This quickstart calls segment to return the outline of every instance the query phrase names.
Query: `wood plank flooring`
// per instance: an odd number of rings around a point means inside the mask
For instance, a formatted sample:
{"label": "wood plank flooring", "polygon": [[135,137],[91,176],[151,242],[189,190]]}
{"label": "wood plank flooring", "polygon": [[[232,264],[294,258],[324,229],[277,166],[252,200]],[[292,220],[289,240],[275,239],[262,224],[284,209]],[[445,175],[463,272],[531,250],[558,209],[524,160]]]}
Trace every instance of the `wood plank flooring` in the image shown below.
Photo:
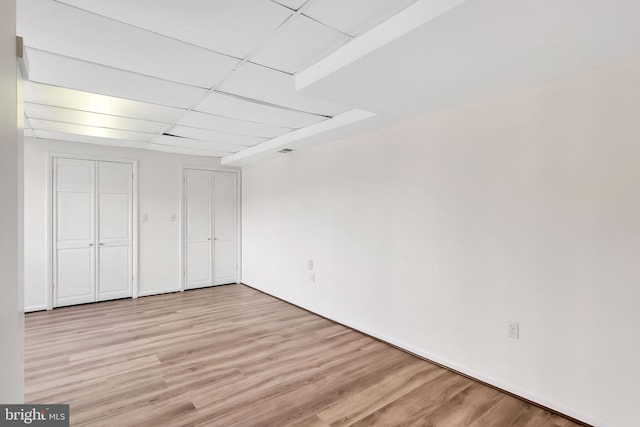
{"label": "wood plank flooring", "polygon": [[360,426],[473,426],[569,427],[577,424],[508,395],[422,360],[361,334],[242,285],[232,285],[180,293],[70,307],[26,315],[25,384],[27,403],[70,403],[72,426]]}

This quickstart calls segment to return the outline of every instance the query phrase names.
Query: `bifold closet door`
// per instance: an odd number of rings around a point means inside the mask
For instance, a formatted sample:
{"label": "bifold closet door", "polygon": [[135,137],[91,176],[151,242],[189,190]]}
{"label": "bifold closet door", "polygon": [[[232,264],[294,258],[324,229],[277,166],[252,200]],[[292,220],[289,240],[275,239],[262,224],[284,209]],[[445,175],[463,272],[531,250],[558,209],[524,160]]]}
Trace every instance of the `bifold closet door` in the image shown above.
{"label": "bifold closet door", "polygon": [[237,261],[236,257],[237,233],[237,177],[236,173],[189,169],[185,169],[185,264],[186,290],[221,284],[235,283],[237,279]]}
{"label": "bifold closet door", "polygon": [[124,163],[56,158],[54,166],[54,196],[55,200],[54,233],[55,250],[54,275],[54,303],[56,307],[132,296],[133,287],[132,270],[132,220],[133,207],[132,192],[132,164]]}
{"label": "bifold closet door", "polygon": [[120,298],[124,298],[132,296],[132,197],[132,165],[126,163],[104,162],[97,162],[97,203],[98,207],[97,236],[98,242],[97,253],[97,289],[99,301]]}
{"label": "bifold closet door", "polygon": [[212,181],[211,172],[205,170],[185,169],[186,225],[186,289],[194,289],[212,285],[213,271],[212,232]]}
{"label": "bifold closet door", "polygon": [[95,252],[95,162],[91,161],[70,159],[56,159],[55,166],[55,191],[56,213],[55,248],[56,254],[55,273],[55,306],[61,306],[92,302],[96,299]]}
{"label": "bifold closet door", "polygon": [[235,283],[237,279],[236,274],[237,269],[236,254],[237,207],[237,176],[235,173],[223,172],[214,172],[214,258],[214,285]]}

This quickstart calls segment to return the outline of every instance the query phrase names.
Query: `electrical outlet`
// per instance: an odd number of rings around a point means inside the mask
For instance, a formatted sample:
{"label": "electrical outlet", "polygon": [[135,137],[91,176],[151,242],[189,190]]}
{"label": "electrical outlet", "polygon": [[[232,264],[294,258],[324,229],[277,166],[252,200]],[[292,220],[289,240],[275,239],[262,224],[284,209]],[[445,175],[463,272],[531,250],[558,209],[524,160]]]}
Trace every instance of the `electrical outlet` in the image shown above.
{"label": "electrical outlet", "polygon": [[312,260],[309,260],[308,263],[308,270],[313,270],[314,268],[314,264]]}
{"label": "electrical outlet", "polygon": [[148,222],[149,216],[148,218],[148,214],[143,214],[141,219],[143,223],[144,222]]}
{"label": "electrical outlet", "polygon": [[169,218],[170,222],[175,222],[176,220],[176,214],[171,213]]}
{"label": "electrical outlet", "polygon": [[309,281],[313,283],[315,282],[315,273],[309,273]]}
{"label": "electrical outlet", "polygon": [[517,322],[509,322],[508,327],[508,337],[511,338],[515,339],[519,339],[519,323]]}

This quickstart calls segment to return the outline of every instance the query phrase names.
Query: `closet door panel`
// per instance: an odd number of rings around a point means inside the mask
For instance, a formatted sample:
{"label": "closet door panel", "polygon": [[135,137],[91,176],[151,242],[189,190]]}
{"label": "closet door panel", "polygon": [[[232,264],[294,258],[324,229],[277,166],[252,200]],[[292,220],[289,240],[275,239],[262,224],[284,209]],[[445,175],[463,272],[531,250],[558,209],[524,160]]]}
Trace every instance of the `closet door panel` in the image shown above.
{"label": "closet door panel", "polygon": [[100,270],[99,281],[100,299],[104,300],[116,298],[124,298],[130,296],[130,285],[131,279],[128,266],[131,256],[129,248],[125,246],[116,246],[114,247],[103,247],[99,249],[99,272]]}
{"label": "closet door panel", "polygon": [[93,242],[93,221],[94,197],[92,193],[57,192],[57,227],[58,243],[59,247],[80,244],[88,245]]}
{"label": "closet door panel", "polygon": [[222,241],[215,241],[215,285],[236,283],[236,247],[234,242]]}
{"label": "closet door panel", "polygon": [[130,164],[111,162],[98,162],[98,212],[97,231],[99,243],[98,248],[98,300],[132,297],[132,259],[131,255],[132,239],[132,172]]}
{"label": "closet door panel", "polygon": [[214,282],[216,285],[221,284],[236,283],[237,279],[236,251],[237,221],[237,174],[228,172],[214,172],[214,267],[215,277]]}
{"label": "closet door panel", "polygon": [[101,242],[112,241],[126,241],[123,243],[128,243],[130,236],[130,217],[129,196],[126,194],[99,194],[99,229]]}
{"label": "closet door panel", "polygon": [[57,259],[57,301],[56,306],[62,306],[85,303],[94,301],[94,289],[92,285],[94,274],[94,259],[93,250],[88,248],[81,248],[79,249],[67,249],[59,251]]}
{"label": "closet door panel", "polygon": [[54,164],[56,175],[55,184],[55,214],[54,225],[55,247],[54,282],[55,289],[54,298],[54,306],[62,306],[95,301],[95,233],[93,224],[95,220],[95,196],[94,192],[95,162],[83,160],[67,159],[56,159]]}
{"label": "closet door panel", "polygon": [[187,255],[187,279],[189,288],[194,288],[199,286],[197,285],[207,286],[211,284],[210,250],[210,246],[209,242],[193,242],[189,244]]}
{"label": "closet door panel", "polygon": [[212,285],[212,235],[211,231],[212,218],[211,203],[212,183],[210,171],[185,169],[185,207],[186,225],[185,229],[186,239],[186,289],[192,289]]}

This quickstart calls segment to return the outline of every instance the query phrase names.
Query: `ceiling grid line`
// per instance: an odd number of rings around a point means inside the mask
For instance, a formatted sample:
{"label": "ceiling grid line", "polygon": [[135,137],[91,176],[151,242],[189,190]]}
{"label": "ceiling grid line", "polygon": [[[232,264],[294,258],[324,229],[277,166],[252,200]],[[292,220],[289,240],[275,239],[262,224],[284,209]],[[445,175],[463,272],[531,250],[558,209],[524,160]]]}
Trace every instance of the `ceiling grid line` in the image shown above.
{"label": "ceiling grid line", "polygon": [[204,46],[193,43],[155,31],[135,25],[101,14],[76,6],[63,2],[59,0],[53,0],[53,1],[62,5],[68,7],[79,10],[83,12],[90,13],[105,19],[134,28],[169,39],[194,47],[195,47],[209,51],[209,52],[221,55],[237,60],[241,60],[243,58],[238,57],[211,49]]}
{"label": "ceiling grid line", "polygon": [[174,80],[162,77],[147,74],[136,71],[117,67],[107,64],[98,63],[94,61],[91,61],[86,59],[74,57],[67,55],[54,52],[34,47],[28,46],[27,45],[27,49],[30,50],[42,52],[49,54],[54,55],[76,61],[98,66],[109,69],[114,70],[125,72],[131,74],[155,79],[160,80],[171,83],[174,83],[199,89],[205,90],[209,89],[209,88],[181,82]]}
{"label": "ceiling grid line", "polygon": [[352,35],[332,26],[326,23],[306,14],[303,14],[303,16],[315,22],[335,31],[340,33],[349,38],[345,43],[347,43],[356,36]]}
{"label": "ceiling grid line", "polygon": [[[99,129],[116,130],[120,130],[130,132],[134,132],[147,134],[152,135],[157,135],[157,132],[150,132],[137,130],[133,131],[125,129],[113,127],[97,125],[93,124],[91,127]],[[42,118],[32,117],[33,120],[40,121],[44,121],[54,123],[67,124],[72,125],[87,126],[82,124],[65,121]]]}
{"label": "ceiling grid line", "polygon": [[[197,112],[211,116],[221,118],[235,120],[237,120],[249,123],[270,126],[274,126],[282,128],[293,130],[297,129],[297,128],[280,125],[275,125],[268,123],[261,122],[249,120],[247,119],[239,119],[235,117],[221,115],[221,114],[210,113],[198,110],[190,110],[196,112]],[[172,125],[177,125],[178,123],[174,124]]]}
{"label": "ceiling grid line", "polygon": [[331,116],[329,115],[311,112],[292,108],[272,103],[235,94],[216,89],[215,92],[227,96],[254,103],[261,105],[277,108],[284,110],[293,112],[297,112],[319,116],[327,118],[331,118]]}
{"label": "ceiling grid line", "polygon": [[137,120],[150,122],[154,122],[164,124],[169,124],[168,122],[143,119],[133,117],[129,116],[123,116],[112,114],[101,113],[88,110],[79,109],[75,108],[59,107],[54,105],[30,101],[25,101],[25,105],[26,104],[36,105],[46,107],[57,108],[84,113],[88,113],[105,116],[120,118],[133,120]]}

